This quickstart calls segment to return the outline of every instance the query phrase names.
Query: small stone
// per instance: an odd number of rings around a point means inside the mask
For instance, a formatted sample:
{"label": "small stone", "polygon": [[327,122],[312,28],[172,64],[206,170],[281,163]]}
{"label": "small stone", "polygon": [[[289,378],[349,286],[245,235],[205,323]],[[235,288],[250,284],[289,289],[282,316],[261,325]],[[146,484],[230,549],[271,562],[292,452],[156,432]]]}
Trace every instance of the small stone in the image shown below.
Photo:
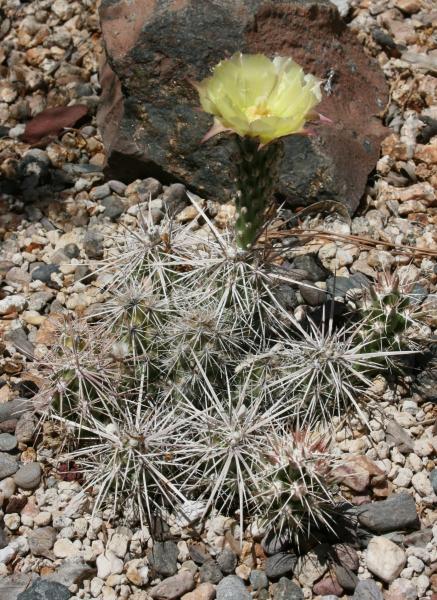
{"label": "small stone", "polygon": [[53,284],[52,278],[52,274],[59,273],[59,266],[52,264],[44,264],[32,270],[31,277],[32,281],[36,281],[38,280],[49,285]]}
{"label": "small stone", "polygon": [[107,547],[110,550],[119,558],[124,558],[127,552],[129,540],[127,536],[119,533],[114,533]]}
{"label": "small stone", "polygon": [[329,273],[319,262],[315,256],[311,254],[306,254],[304,255],[298,256],[293,259],[293,268],[304,270],[308,273],[308,279],[313,282],[321,281],[325,281],[328,277]]}
{"label": "small stone", "polygon": [[20,467],[20,469],[15,473],[14,478],[15,482],[17,486],[25,490],[31,490],[35,489],[39,485],[41,478],[42,473],[42,469],[40,464],[36,462],[30,462]]}
{"label": "small stone", "polygon": [[53,548],[57,535],[56,530],[52,527],[42,527],[32,530],[29,534],[28,539],[30,551],[34,556],[43,556],[47,557]]}
{"label": "small stone", "polygon": [[16,513],[11,513],[9,514],[5,514],[4,517],[4,523],[9,530],[11,531],[15,531],[20,527],[21,521],[20,515]]}
{"label": "small stone", "polygon": [[62,249],[63,253],[67,256],[66,257],[70,259],[77,258],[80,256],[80,250],[76,243],[70,243],[65,245]]}
{"label": "small stone", "polygon": [[90,192],[89,195],[90,200],[94,201],[101,200],[110,195],[111,193],[111,189],[108,182],[104,184],[99,186],[94,187]]}
{"label": "small stone", "polygon": [[437,493],[437,468],[435,468],[429,473],[429,477],[433,491],[436,495]]}
{"label": "small stone", "polygon": [[343,595],[344,591],[338,582],[335,576],[329,575],[320,580],[314,584],[313,588],[312,588],[314,595],[319,595],[324,597],[328,597],[333,595],[335,597],[339,597]]}
{"label": "small stone", "polygon": [[165,579],[149,591],[151,598],[159,600],[175,600],[194,589],[195,585],[193,574],[188,571],[184,570],[176,575]]}
{"label": "small stone", "polygon": [[359,564],[359,557],[357,551],[351,545],[345,544],[340,543],[333,546],[334,554],[336,562],[343,566],[348,568],[355,572],[358,572]]}
{"label": "small stone", "polygon": [[311,306],[318,306],[322,304],[326,301],[327,297],[326,291],[323,290],[316,287],[312,283],[303,281],[299,288],[300,293],[305,303]]}
{"label": "small stone", "polygon": [[416,600],[418,595],[416,586],[410,581],[406,579],[401,578],[393,581],[390,586],[388,591],[385,595],[385,600]]}
{"label": "small stone", "polygon": [[272,530],[265,535],[261,542],[262,547],[264,551],[267,555],[273,555],[286,550],[291,547],[291,539],[289,534],[284,530],[277,534]]}
{"label": "small stone", "polygon": [[1,433],[0,436],[0,451],[3,452],[8,452],[16,448],[17,446],[17,439],[15,436],[8,433]]}
{"label": "small stone", "polygon": [[183,209],[187,202],[188,198],[187,199],[186,189],[184,185],[179,183],[175,183],[170,185],[164,192],[163,197],[163,204],[165,209],[169,215],[175,215]]}
{"label": "small stone", "polygon": [[103,215],[114,221],[121,216],[124,212],[125,208],[123,203],[120,199],[112,195],[105,198],[101,201],[101,204],[104,208]]}
{"label": "small stone", "polygon": [[221,571],[226,575],[233,573],[238,563],[238,558],[236,554],[231,550],[229,548],[225,548],[217,557],[217,563],[219,566]]}
{"label": "small stone", "polygon": [[216,600],[252,600],[252,596],[246,588],[242,579],[234,575],[229,575],[220,581],[216,589]]}
{"label": "small stone", "polygon": [[168,577],[174,575],[177,571],[177,560],[179,551],[177,545],[173,542],[168,541],[164,542],[155,542],[152,549],[148,554],[149,562],[158,574],[164,577]]}
{"label": "small stone", "polygon": [[264,571],[258,570],[253,570],[250,574],[249,580],[253,590],[255,591],[268,588],[269,583],[266,575]]}
{"label": "small stone", "polygon": [[209,582],[215,584],[219,583],[223,577],[223,575],[217,563],[212,560],[204,562],[201,566],[199,570],[200,582]]}
{"label": "small stone", "polygon": [[145,563],[143,559],[136,559],[129,561],[125,566],[127,579],[132,583],[137,586],[144,586],[148,583],[149,579],[149,567]]}
{"label": "small stone", "polygon": [[273,600],[303,600],[304,596],[303,590],[295,583],[291,580],[285,577],[282,577],[277,584],[276,583],[273,589]]}
{"label": "small stone", "polygon": [[0,453],[0,479],[3,479],[12,475],[16,473],[19,467],[18,463],[15,457],[9,455],[5,453]]}
{"label": "small stone", "polygon": [[434,492],[428,473],[425,471],[421,471],[415,474],[414,474],[411,480],[413,486],[416,491],[423,497],[428,496],[432,496]]}
{"label": "small stone", "polygon": [[406,563],[406,556],[404,550],[388,539],[380,536],[371,539],[368,545],[366,553],[366,564],[369,571],[383,581],[389,583],[398,577]]}
{"label": "small stone", "polygon": [[374,582],[372,579],[359,581],[357,586],[352,597],[352,600],[383,600],[383,594],[378,586],[375,581]]}
{"label": "small stone", "polygon": [[278,579],[281,577],[292,574],[297,563],[297,559],[295,555],[285,552],[281,552],[267,558],[265,564],[265,571],[268,578],[272,580]]}
{"label": "small stone", "polygon": [[300,584],[306,587],[311,588],[317,580],[321,578],[326,572],[328,568],[329,560],[328,560],[331,554],[331,548],[326,544],[318,544],[312,551],[301,557],[297,566],[295,573]]}
{"label": "small stone", "polygon": [[407,468],[399,468],[399,470],[397,474],[395,479],[393,479],[393,484],[397,486],[398,487],[408,487],[411,482],[413,475],[413,473],[411,469]]}
{"label": "small stone", "polygon": [[104,580],[111,575],[123,573],[123,561],[117,557],[116,557],[114,553],[108,550],[104,554],[100,554],[97,558],[97,576]]}
{"label": "small stone", "polygon": [[34,416],[30,411],[26,411],[20,415],[17,424],[15,431],[15,435],[18,441],[18,442],[27,444],[32,441],[37,425],[36,420]]}
{"label": "small stone", "polygon": [[54,543],[53,552],[56,558],[69,558],[76,557],[78,553],[78,550],[71,540],[65,538],[61,538]]}
{"label": "small stone", "polygon": [[108,180],[108,185],[111,190],[117,194],[122,195],[124,195],[127,185],[120,181],[114,180],[110,180],[109,182]]}
{"label": "small stone", "polygon": [[0,549],[2,549],[9,545],[9,538],[7,534],[5,533],[4,529],[0,527]]}
{"label": "small stone", "polygon": [[44,579],[38,579],[25,591],[21,593],[17,596],[17,600],[69,600],[72,595],[66,586],[56,582],[48,581]]}
{"label": "small stone", "polygon": [[62,583],[69,587],[74,584],[77,584],[81,582],[85,579],[90,579],[95,573],[95,569],[86,564],[80,557],[73,557],[64,559],[54,573],[49,576],[50,581]]}
{"label": "small stone", "polygon": [[386,500],[370,503],[357,508],[356,510],[360,524],[373,532],[382,533],[399,530],[410,530],[418,529],[420,526],[414,499],[410,494],[403,492],[404,493],[394,494]]}
{"label": "small stone", "polygon": [[186,594],[182,596],[182,600],[212,600],[216,597],[216,593],[215,588],[211,583],[203,583],[198,586],[193,591]]}
{"label": "small stone", "polygon": [[358,582],[358,578],[354,572],[350,569],[341,565],[335,565],[334,570],[337,582],[346,592],[350,592],[354,591],[356,587]]}
{"label": "small stone", "polygon": [[92,259],[101,259],[103,256],[103,243],[104,237],[102,233],[96,230],[91,230],[87,231],[84,237],[84,249],[88,257]]}
{"label": "small stone", "polygon": [[27,302],[26,297],[19,295],[13,295],[3,298],[0,302],[0,315],[7,315],[15,312],[20,313],[26,308]]}

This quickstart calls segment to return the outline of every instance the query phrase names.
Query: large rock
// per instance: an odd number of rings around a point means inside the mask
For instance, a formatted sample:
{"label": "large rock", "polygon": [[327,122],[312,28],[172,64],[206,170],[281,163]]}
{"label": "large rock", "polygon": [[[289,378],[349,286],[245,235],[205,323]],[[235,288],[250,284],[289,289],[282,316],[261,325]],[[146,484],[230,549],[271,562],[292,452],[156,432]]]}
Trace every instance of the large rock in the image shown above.
{"label": "large rock", "polygon": [[103,35],[108,60],[102,69],[101,80],[103,91],[98,120],[109,156],[107,174],[125,181],[153,176],[165,182],[181,181],[201,195],[223,199],[233,191],[229,168],[233,146],[228,136],[222,135],[203,145],[198,143],[212,123],[212,117],[199,111],[197,93],[189,81],[203,79],[215,64],[237,51],[290,55],[307,70],[325,80],[331,71],[331,93],[326,93],[319,109],[333,120],[334,125],[321,127],[316,137],[293,136],[285,140],[286,151],[278,190],[291,204],[301,205],[324,199],[341,200],[352,212],[357,207],[369,172],[374,168],[385,129],[376,115],[381,112],[387,102],[387,88],[381,70],[364,52],[359,42],[342,21],[335,7],[326,0],[225,0],[102,0],[100,12]]}

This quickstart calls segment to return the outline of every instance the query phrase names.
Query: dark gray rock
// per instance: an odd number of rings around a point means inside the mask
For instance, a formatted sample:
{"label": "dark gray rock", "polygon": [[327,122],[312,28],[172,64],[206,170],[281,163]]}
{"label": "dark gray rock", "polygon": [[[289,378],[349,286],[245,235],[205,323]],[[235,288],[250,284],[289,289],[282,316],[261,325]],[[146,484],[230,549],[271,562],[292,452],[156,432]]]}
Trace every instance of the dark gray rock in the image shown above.
{"label": "dark gray rock", "polygon": [[179,552],[177,545],[171,541],[166,541],[164,542],[155,542],[152,549],[148,555],[150,564],[158,574],[164,577],[168,577],[177,573],[177,559]]}
{"label": "dark gray rock", "polygon": [[198,543],[196,542],[189,545],[190,558],[198,565],[200,565],[207,561],[212,560],[212,558],[205,545],[202,541]]}
{"label": "dark gray rock", "polygon": [[104,237],[102,233],[96,230],[90,229],[86,233],[84,237],[84,249],[88,257],[92,259],[101,259],[103,256],[103,243]]}
{"label": "dark gray rock", "polygon": [[[302,282],[302,285],[299,286],[299,290],[304,302],[310,306],[319,306],[325,302],[327,298],[327,293],[323,290],[315,287],[314,284],[308,281],[309,282]],[[303,285],[307,283],[309,285]]]}
{"label": "dark gray rock", "polygon": [[54,284],[52,280],[51,277],[53,273],[59,273],[59,266],[54,264],[43,264],[38,267],[32,270],[31,277],[33,281],[38,280],[50,286]]}
{"label": "dark gray rock", "polygon": [[34,353],[34,347],[32,343],[28,340],[28,337],[25,331],[22,327],[18,327],[12,329],[5,333],[4,339],[14,345],[17,351],[28,357],[33,357]]}
{"label": "dark gray rock", "polygon": [[216,584],[223,579],[223,575],[217,563],[212,560],[210,560],[203,563],[199,570],[200,583],[208,582]]}
{"label": "dark gray rock", "polygon": [[2,549],[6,547],[9,543],[9,539],[8,536],[3,529],[3,528],[0,527],[0,549]]}
{"label": "dark gray rock", "polygon": [[80,250],[78,246],[74,243],[69,243],[62,248],[63,253],[69,258],[71,259],[76,258],[78,258],[80,254]]}
{"label": "dark gray rock", "polygon": [[233,573],[238,563],[238,558],[236,554],[231,550],[229,548],[225,548],[217,557],[217,562],[219,566],[221,571],[226,575]]}
{"label": "dark gray rock", "polygon": [[71,598],[72,594],[69,589],[60,583],[56,583],[53,581],[48,581],[44,579],[37,579],[28,589],[17,596],[17,600],[68,600]]}
{"label": "dark gray rock", "polygon": [[292,263],[294,268],[304,270],[308,272],[308,279],[313,282],[321,281],[325,281],[329,275],[329,272],[322,266],[314,255],[310,254],[305,254],[294,258]]}
{"label": "dark gray rock", "polygon": [[414,442],[409,433],[394,420],[390,420],[386,426],[386,441],[393,444],[397,446],[397,447],[401,453],[406,454],[413,452],[414,448]]}
{"label": "dark gray rock", "polygon": [[64,584],[69,587],[73,584],[79,584],[86,579],[91,579],[96,573],[96,569],[92,567],[79,558],[73,558],[71,559],[64,559],[55,572],[47,577],[48,580]]}
{"label": "dark gray rock", "polygon": [[1,433],[0,436],[0,452],[8,452],[15,449],[17,446],[18,442],[16,437],[15,436],[8,433]]}
{"label": "dark gray rock", "polygon": [[[212,117],[199,111],[197,93],[189,81],[203,79],[220,60],[238,50],[269,55],[291,56],[306,69],[323,80],[332,67],[335,71],[331,94],[325,94],[319,110],[333,120],[334,125],[320,128],[313,138],[298,135],[285,139],[285,154],[277,191],[294,205],[332,198],[346,204],[351,212],[355,210],[364,191],[368,175],[378,160],[380,141],[386,134],[381,122],[376,116],[386,104],[388,91],[381,69],[365,53],[354,33],[348,29],[334,6],[326,1],[228,0],[204,0],[201,11],[198,0],[149,2],[116,0],[103,0],[100,11],[102,31],[108,59],[100,78],[103,91],[97,119],[108,153],[108,174],[125,182],[152,175],[166,182],[183,182],[201,196],[227,200],[234,191],[231,171],[233,146],[229,135],[218,136],[201,146],[199,142],[212,123]],[[203,31],[208,41],[205,51],[199,55],[198,31]]]}
{"label": "dark gray rock", "polygon": [[28,410],[20,415],[15,430],[15,435],[18,441],[24,443],[29,443],[33,438],[37,425],[37,421],[33,413]]}
{"label": "dark gray rock", "polygon": [[17,596],[17,600],[68,600],[71,598],[72,594],[67,587],[59,583],[49,581],[42,579],[38,579],[25,591],[21,593]]}
{"label": "dark gray rock", "polygon": [[291,285],[285,284],[281,284],[274,288],[274,294],[277,301],[285,310],[290,311],[297,307],[299,303],[297,297],[295,289]]}
{"label": "dark gray rock", "polygon": [[174,215],[181,211],[184,208],[188,201],[188,198],[186,192],[186,188],[183,184],[175,183],[166,188],[163,194],[162,198],[163,202],[163,206],[166,212],[170,215]]}
{"label": "dark gray rock", "polygon": [[90,199],[93,201],[101,200],[110,195],[111,191],[109,184],[110,183],[105,183],[101,185],[94,187],[91,191],[89,195]]}
{"label": "dark gray rock", "polygon": [[30,531],[28,538],[30,552],[35,556],[42,556],[51,558],[51,551],[54,545],[57,535],[57,531],[52,527],[48,526],[46,527],[40,527]]}
{"label": "dark gray rock", "polygon": [[427,528],[416,531],[404,536],[402,543],[406,546],[415,546],[425,548],[428,543],[432,541],[433,535],[432,528]]}
{"label": "dark gray rock", "polygon": [[383,501],[370,503],[356,508],[355,512],[361,525],[375,533],[382,533],[403,530],[413,530],[421,528],[414,499],[409,493],[401,493],[395,494]]}
{"label": "dark gray rock", "polygon": [[220,581],[216,589],[216,600],[252,600],[252,596],[246,588],[242,579],[235,575],[229,575]]}
{"label": "dark gray rock", "polygon": [[0,422],[7,421],[11,419],[18,419],[20,415],[31,407],[31,402],[27,399],[22,398],[18,398],[4,404],[0,404]]}
{"label": "dark gray rock", "polygon": [[108,185],[111,190],[112,191],[119,195],[124,195],[127,186],[123,182],[116,180],[110,180],[109,182],[108,180]]}
{"label": "dark gray rock", "polygon": [[356,273],[349,277],[331,277],[326,281],[327,291],[328,294],[333,297],[345,297],[348,291],[352,289],[358,289],[367,288],[371,285],[369,280],[363,273]]}
{"label": "dark gray rock", "polygon": [[35,489],[39,485],[41,478],[42,473],[42,469],[40,464],[36,462],[30,462],[32,463],[27,463],[21,466],[19,470],[15,473],[14,478],[16,485],[21,488],[25,490],[31,490]]}
{"label": "dark gray rock", "polygon": [[264,571],[258,570],[257,569],[250,572],[250,582],[253,590],[255,591],[268,588],[269,584],[268,579]]}
{"label": "dark gray rock", "polygon": [[295,583],[291,580],[283,576],[279,581],[274,587],[273,592],[273,600],[303,600],[304,596],[303,590]]}
{"label": "dark gray rock", "polygon": [[278,553],[283,552],[291,547],[291,536],[287,531],[283,530],[279,533],[275,533],[274,531],[267,532],[261,542],[261,545],[264,551],[268,555],[273,555]]}
{"label": "dark gray rock", "polygon": [[97,276],[94,272],[92,272],[88,265],[78,265],[75,270],[74,275],[74,281],[80,281],[85,284],[88,284],[95,280]]}
{"label": "dark gray rock", "polygon": [[2,452],[0,455],[0,480],[10,476],[17,472],[19,465],[17,461],[16,457],[10,455]]}
{"label": "dark gray rock", "polygon": [[381,591],[375,581],[368,579],[370,580],[364,580],[359,582],[355,589],[352,600],[383,600],[383,595]]}
{"label": "dark gray rock", "polygon": [[334,568],[336,578],[339,584],[346,592],[350,592],[354,591],[359,581],[357,576],[350,568],[339,565],[335,565]]}
{"label": "dark gray rock", "polygon": [[121,216],[124,212],[125,208],[123,203],[120,199],[112,195],[105,198],[101,201],[101,204],[104,208],[103,215],[114,221]]}
{"label": "dark gray rock", "polygon": [[[28,589],[32,582],[38,579],[34,573],[28,573],[24,574],[18,573],[17,573],[0,578],[0,596],[1,600],[17,600],[18,595],[25,590]],[[41,600],[36,598],[33,600]]]}
{"label": "dark gray rock", "polygon": [[268,557],[265,563],[265,570],[267,577],[271,580],[275,580],[287,575],[291,575],[297,563],[297,559],[295,555],[287,552],[281,552],[279,553]]}
{"label": "dark gray rock", "polygon": [[434,493],[437,494],[437,468],[435,468],[430,472],[429,476]]}

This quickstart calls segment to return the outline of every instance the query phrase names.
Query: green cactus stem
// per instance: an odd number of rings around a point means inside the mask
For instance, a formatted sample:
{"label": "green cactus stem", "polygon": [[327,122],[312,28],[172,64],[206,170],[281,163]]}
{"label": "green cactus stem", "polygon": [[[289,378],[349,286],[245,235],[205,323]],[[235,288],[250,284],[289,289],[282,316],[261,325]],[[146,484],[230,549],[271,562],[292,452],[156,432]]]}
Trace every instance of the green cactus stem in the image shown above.
{"label": "green cactus stem", "polygon": [[237,198],[236,203],[237,208],[236,231],[238,248],[244,251],[250,250],[254,243],[264,223],[266,209],[272,200],[280,162],[283,152],[283,145],[281,140],[277,140],[261,148],[257,139],[235,136],[237,148],[236,165]]}

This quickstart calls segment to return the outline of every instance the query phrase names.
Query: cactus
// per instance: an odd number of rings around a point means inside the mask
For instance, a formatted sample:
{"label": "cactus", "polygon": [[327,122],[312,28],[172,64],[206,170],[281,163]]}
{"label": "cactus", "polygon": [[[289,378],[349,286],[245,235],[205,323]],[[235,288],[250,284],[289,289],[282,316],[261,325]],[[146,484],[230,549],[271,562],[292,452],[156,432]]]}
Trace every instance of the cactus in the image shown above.
{"label": "cactus", "polygon": [[235,140],[237,148],[236,158],[237,192],[236,203],[238,216],[235,224],[237,248],[245,252],[252,247],[264,225],[266,219],[265,212],[273,199],[274,187],[277,179],[279,166],[283,151],[282,141],[277,141],[261,148],[256,140],[249,138],[241,138],[235,135]]}

